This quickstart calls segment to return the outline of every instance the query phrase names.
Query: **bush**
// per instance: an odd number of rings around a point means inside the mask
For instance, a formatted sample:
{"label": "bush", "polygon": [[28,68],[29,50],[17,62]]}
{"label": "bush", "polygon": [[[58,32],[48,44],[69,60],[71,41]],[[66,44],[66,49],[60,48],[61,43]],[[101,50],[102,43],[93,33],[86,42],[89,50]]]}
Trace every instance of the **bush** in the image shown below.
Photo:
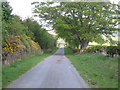
{"label": "bush", "polygon": [[120,55],[120,48],[117,46],[109,46],[107,47],[106,48],[106,53],[110,56],[115,57],[113,56],[117,54]]}
{"label": "bush", "polygon": [[102,52],[106,52],[108,56],[110,56],[114,57],[114,55],[120,55],[120,47],[118,46],[90,46],[92,47],[87,47],[84,52],[97,53],[97,52],[101,53]]}
{"label": "bush", "polygon": [[97,52],[101,52],[107,47],[105,46],[90,46],[92,47],[87,47],[85,50],[85,52],[96,53]]}
{"label": "bush", "polygon": [[35,55],[36,53],[40,53],[41,52],[41,48],[37,42],[35,42],[31,39],[29,39],[31,38],[25,35],[13,35],[9,37],[10,38],[5,41],[5,44],[2,49],[2,57],[3,63],[8,64],[15,61],[16,60],[29,56]]}

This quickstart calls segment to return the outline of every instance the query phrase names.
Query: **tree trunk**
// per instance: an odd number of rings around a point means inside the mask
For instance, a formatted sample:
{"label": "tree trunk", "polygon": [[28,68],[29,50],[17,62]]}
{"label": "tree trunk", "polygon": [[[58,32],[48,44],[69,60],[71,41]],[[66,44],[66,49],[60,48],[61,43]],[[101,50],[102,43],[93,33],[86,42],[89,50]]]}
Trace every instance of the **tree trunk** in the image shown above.
{"label": "tree trunk", "polygon": [[88,45],[89,41],[87,40],[83,40],[85,41],[82,41],[80,45],[81,45],[80,48],[80,49],[79,53],[82,54],[84,50],[85,50]]}

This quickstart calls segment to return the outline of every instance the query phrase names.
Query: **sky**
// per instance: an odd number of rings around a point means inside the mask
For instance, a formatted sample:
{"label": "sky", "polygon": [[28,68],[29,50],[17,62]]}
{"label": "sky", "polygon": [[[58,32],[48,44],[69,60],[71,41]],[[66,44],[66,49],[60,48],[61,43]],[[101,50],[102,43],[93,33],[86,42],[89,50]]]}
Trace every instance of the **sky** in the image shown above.
{"label": "sky", "polygon": [[[37,1],[41,2],[45,0],[8,0],[6,1],[10,2],[10,7],[11,5],[13,9],[12,14],[14,14],[19,16],[23,19],[30,17],[34,16],[33,15],[32,12],[32,8],[31,3],[35,1]],[[111,2],[115,1],[113,2],[117,4],[120,0],[110,0]]]}

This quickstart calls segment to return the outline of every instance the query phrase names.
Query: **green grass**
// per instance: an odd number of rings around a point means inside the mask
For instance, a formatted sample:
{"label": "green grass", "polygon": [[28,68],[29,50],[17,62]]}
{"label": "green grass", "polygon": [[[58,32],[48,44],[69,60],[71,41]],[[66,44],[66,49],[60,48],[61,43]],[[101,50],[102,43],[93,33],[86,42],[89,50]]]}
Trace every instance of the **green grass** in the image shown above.
{"label": "green grass", "polygon": [[72,50],[69,48],[64,48],[64,52],[66,53],[63,54],[68,55],[73,55],[74,54]]}
{"label": "green grass", "polygon": [[57,49],[58,48],[56,48],[54,49],[50,52],[48,52],[44,54],[38,54],[34,56],[25,58],[21,60],[16,61],[12,64],[8,66],[3,66],[2,71],[2,86],[5,87],[9,84],[14,80],[16,79],[23,74],[29,70],[34,66],[43,60],[45,60],[43,59],[53,54],[53,52],[54,54]]}
{"label": "green grass", "polygon": [[66,55],[70,60],[74,66],[78,71],[80,74],[90,86],[90,87],[95,88],[118,88],[118,58],[115,58],[107,57],[97,53],[93,54],[94,53],[87,53],[79,55],[76,54],[76,55],[72,53],[73,54],[68,53],[68,51],[71,52],[69,48],[65,48],[65,51]]}
{"label": "green grass", "polygon": [[2,62],[0,60],[0,90],[2,89]]}

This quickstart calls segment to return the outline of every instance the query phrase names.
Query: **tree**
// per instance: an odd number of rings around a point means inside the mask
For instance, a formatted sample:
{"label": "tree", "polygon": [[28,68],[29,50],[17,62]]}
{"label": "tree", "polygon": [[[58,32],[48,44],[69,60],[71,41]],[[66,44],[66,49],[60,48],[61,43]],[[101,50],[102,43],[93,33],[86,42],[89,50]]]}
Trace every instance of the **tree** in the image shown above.
{"label": "tree", "polygon": [[20,18],[20,17],[15,15],[14,17],[13,15],[12,21],[9,23],[8,24],[7,30],[8,30],[9,35],[14,35],[27,34],[25,33],[27,29],[23,24],[23,22]]}
{"label": "tree", "polygon": [[54,37],[50,34],[43,28],[41,27],[43,26],[39,25],[40,24],[36,21],[32,19],[29,18],[25,20],[24,19],[23,23],[26,27],[27,28],[26,33],[26,35],[30,37],[37,42],[38,42],[42,49],[46,49],[53,48],[55,47],[56,39],[55,37]]}
{"label": "tree", "polygon": [[8,2],[2,2],[2,43],[4,46],[4,42],[8,37],[9,36],[8,29],[9,23],[11,22],[12,18],[13,17],[11,13],[12,13],[12,8],[9,4]]}
{"label": "tree", "polygon": [[12,11],[12,7],[10,6],[8,2],[2,2],[2,21],[3,19],[6,23],[7,22],[12,19],[12,14],[11,16]]}
{"label": "tree", "polygon": [[23,21],[23,23],[27,29],[26,31],[26,35],[30,37],[34,40],[35,40],[35,36],[36,38],[35,34],[37,31],[41,29],[41,25],[39,25],[37,21],[36,21],[31,18],[27,18],[27,19]]}
{"label": "tree", "polygon": [[118,29],[114,28],[117,23],[118,22],[116,17],[112,15],[116,15],[116,11],[113,9],[113,5],[111,3],[107,2],[61,2],[59,3],[55,6],[53,2],[49,2],[45,3],[45,2],[40,3],[36,2],[38,3],[33,3],[35,6],[34,13],[44,20],[48,22],[48,24],[51,24],[56,31],[60,37],[64,38],[70,45],[73,45],[73,43],[78,47],[80,44],[80,53],[84,52],[83,51],[87,46],[90,41],[94,41],[94,40],[102,38],[101,34],[102,35],[108,35],[108,34],[112,35],[112,33]]}

